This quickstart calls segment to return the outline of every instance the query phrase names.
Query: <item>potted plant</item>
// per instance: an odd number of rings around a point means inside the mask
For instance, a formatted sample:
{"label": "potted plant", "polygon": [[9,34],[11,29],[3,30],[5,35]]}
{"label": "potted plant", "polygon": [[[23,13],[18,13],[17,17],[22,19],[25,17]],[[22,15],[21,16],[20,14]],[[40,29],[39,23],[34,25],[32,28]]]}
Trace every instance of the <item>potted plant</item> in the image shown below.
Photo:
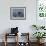
{"label": "potted plant", "polygon": [[45,34],[46,34],[45,32],[35,32],[33,35],[36,37],[38,42],[40,43],[40,41],[42,38],[46,38],[43,36],[46,36]]}
{"label": "potted plant", "polygon": [[[33,28],[35,28],[37,30],[37,32],[33,33],[33,35],[36,37],[38,42],[40,42],[40,40],[42,40],[43,37],[45,38],[44,36],[46,36],[46,33],[45,32],[40,32],[39,30],[44,30],[45,29],[45,26],[32,25]],[[39,32],[38,31],[39,31]]]}

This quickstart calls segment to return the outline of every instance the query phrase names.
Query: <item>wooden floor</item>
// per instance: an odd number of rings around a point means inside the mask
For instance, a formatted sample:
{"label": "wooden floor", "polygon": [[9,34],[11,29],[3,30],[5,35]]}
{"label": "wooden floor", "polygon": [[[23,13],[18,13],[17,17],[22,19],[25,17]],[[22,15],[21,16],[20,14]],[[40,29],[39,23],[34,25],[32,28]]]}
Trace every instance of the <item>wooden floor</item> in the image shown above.
{"label": "wooden floor", "polygon": [[[9,44],[8,42],[8,46],[15,46],[15,41],[14,43],[10,42]],[[30,46],[37,46],[37,43],[32,42],[31,44],[30,42]],[[2,44],[0,41],[0,46],[4,46],[4,45],[3,41]],[[44,45],[41,46],[46,46],[46,44],[45,42]],[[24,44],[24,46],[25,46],[25,45]]]}

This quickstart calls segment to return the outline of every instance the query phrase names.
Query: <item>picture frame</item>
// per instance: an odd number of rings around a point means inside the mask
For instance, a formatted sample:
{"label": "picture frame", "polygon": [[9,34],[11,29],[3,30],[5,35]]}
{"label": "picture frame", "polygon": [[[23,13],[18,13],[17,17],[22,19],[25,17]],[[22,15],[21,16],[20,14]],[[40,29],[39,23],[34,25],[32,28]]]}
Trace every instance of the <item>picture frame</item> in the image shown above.
{"label": "picture frame", "polygon": [[25,20],[26,18],[26,7],[10,7],[10,19],[13,20]]}

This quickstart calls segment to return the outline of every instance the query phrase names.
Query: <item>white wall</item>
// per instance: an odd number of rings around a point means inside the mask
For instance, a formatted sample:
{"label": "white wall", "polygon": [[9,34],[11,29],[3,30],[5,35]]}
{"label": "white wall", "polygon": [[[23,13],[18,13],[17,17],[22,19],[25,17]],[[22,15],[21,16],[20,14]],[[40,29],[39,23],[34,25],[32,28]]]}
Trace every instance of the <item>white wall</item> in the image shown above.
{"label": "white wall", "polygon": [[[33,24],[36,24],[36,0],[0,0],[0,34],[5,33],[3,32],[8,32],[9,30],[8,31],[6,30],[12,27],[17,27],[15,26],[19,27],[19,32],[30,32],[30,35],[32,35],[32,31],[33,32],[31,28],[32,23]],[[26,7],[26,20],[10,20],[10,7]]]}

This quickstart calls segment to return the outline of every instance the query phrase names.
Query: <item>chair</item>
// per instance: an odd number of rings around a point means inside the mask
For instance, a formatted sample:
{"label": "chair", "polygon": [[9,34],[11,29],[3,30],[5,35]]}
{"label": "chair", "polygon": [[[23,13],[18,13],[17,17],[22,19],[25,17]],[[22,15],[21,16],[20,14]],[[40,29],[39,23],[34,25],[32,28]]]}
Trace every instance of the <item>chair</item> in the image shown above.
{"label": "chair", "polygon": [[17,36],[15,39],[16,41],[16,46],[18,46],[18,35],[19,34],[15,35],[17,34],[12,34],[6,33],[5,36],[5,46],[9,45],[8,44],[7,39],[11,37],[12,36]]}
{"label": "chair", "polygon": [[20,42],[19,45],[20,46],[30,46],[29,37],[29,33],[21,33],[22,40],[26,38],[28,40]]}

